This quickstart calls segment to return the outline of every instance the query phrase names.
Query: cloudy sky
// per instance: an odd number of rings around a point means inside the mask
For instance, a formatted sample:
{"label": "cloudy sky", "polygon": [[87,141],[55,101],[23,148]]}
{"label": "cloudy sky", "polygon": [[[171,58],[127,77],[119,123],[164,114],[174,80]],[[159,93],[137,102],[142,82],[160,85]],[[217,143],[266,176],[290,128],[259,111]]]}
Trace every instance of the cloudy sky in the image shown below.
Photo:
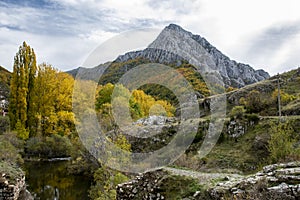
{"label": "cloudy sky", "polygon": [[141,28],[157,28],[161,29],[171,23],[175,23],[190,31],[201,35],[225,54],[237,61],[250,64],[256,69],[262,68],[272,74],[289,70],[300,66],[300,2],[296,0],[225,0],[128,0],[124,1],[118,0],[0,0],[0,64],[11,71],[13,63],[13,57],[24,40],[35,49],[39,63],[46,62],[62,70],[72,69],[81,65],[92,51],[103,42],[112,37],[124,32]]}

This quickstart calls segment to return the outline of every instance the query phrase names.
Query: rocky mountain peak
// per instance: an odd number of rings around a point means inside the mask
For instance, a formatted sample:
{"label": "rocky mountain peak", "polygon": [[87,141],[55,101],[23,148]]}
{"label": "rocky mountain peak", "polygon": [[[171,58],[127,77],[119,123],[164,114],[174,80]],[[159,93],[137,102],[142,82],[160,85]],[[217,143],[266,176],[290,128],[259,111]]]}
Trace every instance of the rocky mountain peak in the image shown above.
{"label": "rocky mountain peak", "polygon": [[182,27],[176,24],[171,24],[173,23],[169,24],[169,25],[165,27],[163,31],[167,29],[172,30],[178,32],[180,32],[184,34],[188,34],[188,35],[192,36],[192,33],[183,29]]}
{"label": "rocky mountain peak", "polygon": [[152,62],[157,62],[167,64],[176,63],[180,64],[180,61],[185,60],[192,64],[197,66],[200,73],[210,72],[214,72],[217,78],[221,78],[225,86],[240,87],[260,81],[261,81],[270,77],[268,73],[263,70],[255,70],[249,65],[237,62],[232,60],[212,45],[203,37],[199,35],[195,35],[179,26],[175,24],[171,24],[164,28],[157,38],[145,49],[141,51],[136,51],[127,53],[118,57],[114,62],[123,62],[140,57],[148,59]]}

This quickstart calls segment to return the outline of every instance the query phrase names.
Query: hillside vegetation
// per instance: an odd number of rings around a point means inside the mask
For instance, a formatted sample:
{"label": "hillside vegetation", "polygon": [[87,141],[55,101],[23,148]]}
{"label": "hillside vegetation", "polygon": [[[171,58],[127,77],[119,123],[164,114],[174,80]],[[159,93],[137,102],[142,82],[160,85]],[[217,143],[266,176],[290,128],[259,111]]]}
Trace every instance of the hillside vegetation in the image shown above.
{"label": "hillside vegetation", "polygon": [[[227,116],[221,136],[217,144],[207,156],[201,159],[197,159],[197,153],[207,132],[207,123],[200,123],[197,135],[193,143],[187,152],[174,164],[176,165],[191,168],[195,170],[214,171],[232,171],[246,173],[257,171],[263,166],[269,164],[279,162],[298,160],[300,159],[299,142],[300,144],[300,111],[299,107],[300,97],[300,68],[279,75],[280,97],[281,117],[279,117],[278,92],[278,76],[271,77],[270,79],[247,86],[227,93]],[[202,101],[200,108],[204,113],[207,105],[210,101],[210,97]],[[209,121],[209,112],[204,120]]]}
{"label": "hillside vegetation", "polygon": [[[140,199],[148,196],[175,199],[248,199],[258,200],[267,199],[298,199],[300,195],[297,189],[299,184],[300,148],[300,118],[299,113],[300,87],[300,69],[295,69],[264,81],[231,91],[227,93],[227,114],[221,135],[217,143],[205,157],[199,157],[199,150],[208,132],[210,112],[206,112],[210,105],[211,96],[200,100],[200,108],[205,115],[199,121],[199,126],[193,142],[183,155],[168,167],[161,170],[145,173],[128,182],[118,186],[117,194],[118,198],[125,198],[130,195],[132,199]],[[168,124],[162,128],[163,133],[151,139],[147,139],[154,147],[166,145],[173,136],[177,126],[176,122]],[[147,145],[138,142],[132,143],[132,148],[152,148]],[[281,118],[279,114],[278,93],[280,94]],[[144,186],[145,181],[147,185],[152,185],[150,189]],[[151,127],[144,126],[145,130]],[[278,80],[280,91],[278,92]]]}
{"label": "hillside vegetation", "polygon": [[0,66],[0,101],[3,100],[7,100],[9,95],[9,88],[11,76],[11,73],[7,70],[4,68]]}
{"label": "hillside vegetation", "polygon": [[278,83],[280,87],[280,102],[282,113],[282,115],[299,115],[300,113],[299,107],[300,95],[300,68],[281,74],[274,76],[269,79],[262,81],[228,93],[227,95],[229,111],[233,107],[239,105],[245,106],[248,112],[256,113],[265,116],[274,116],[278,115]]}
{"label": "hillside vegetation", "polygon": [[[300,69],[296,69],[271,78],[239,89],[231,87],[226,88],[227,114],[225,119],[216,119],[223,120],[224,125],[220,138],[210,153],[203,158],[199,158],[199,150],[208,132],[210,121],[210,107],[211,99],[218,95],[209,90],[203,79],[196,70],[194,66],[182,60],[180,62],[167,65],[175,69],[185,77],[193,87],[197,94],[202,118],[189,120],[184,123],[199,123],[198,129],[193,129],[194,133],[184,133],[189,136],[195,133],[194,140],[185,153],[168,167],[177,169],[192,170],[196,173],[230,173],[247,174],[259,171],[264,165],[281,162],[300,161]],[[69,173],[86,174],[94,180],[89,196],[94,199],[113,199],[117,196],[116,186],[132,177],[128,174],[124,174],[103,166],[102,160],[95,160],[83,146],[75,127],[77,121],[72,109],[74,81],[71,75],[60,71],[45,63],[39,64],[35,63],[36,57],[33,49],[24,42],[16,55],[13,74],[0,67],[0,98],[9,98],[9,116],[10,130],[1,129],[0,138],[1,161],[6,165],[19,166],[27,159],[49,159],[59,157],[72,157],[72,162]],[[141,64],[151,63],[149,60],[139,57],[122,62],[111,62],[97,85],[97,90],[93,104],[97,115],[108,141],[127,151],[130,156],[132,152],[147,152],[159,149],[169,143],[174,137],[181,122],[177,118],[180,114],[178,107],[178,99],[170,90],[162,86],[154,84],[148,84],[131,91],[118,83],[119,78],[131,69]],[[168,175],[166,182],[162,182],[166,190],[160,192],[171,198],[179,198],[191,195],[197,191],[202,189],[193,178],[182,179],[178,176]],[[114,107],[122,114],[127,107],[134,123],[122,133],[113,117],[112,109],[113,105],[112,98],[113,91],[117,94]],[[89,112],[87,103],[89,98],[83,94],[77,94],[82,112]],[[135,130],[140,134],[153,134],[149,137],[140,138],[127,136]],[[91,80],[82,80],[82,87],[88,91]],[[101,147],[102,143],[96,140],[93,144],[96,148]],[[8,117],[1,118],[1,122],[8,124]],[[186,189],[177,192],[177,185]],[[181,145],[185,141],[180,139],[175,142]],[[214,85],[216,89],[225,90],[219,85]],[[171,79],[169,84],[176,84],[176,80]],[[282,113],[279,118],[279,105]]]}

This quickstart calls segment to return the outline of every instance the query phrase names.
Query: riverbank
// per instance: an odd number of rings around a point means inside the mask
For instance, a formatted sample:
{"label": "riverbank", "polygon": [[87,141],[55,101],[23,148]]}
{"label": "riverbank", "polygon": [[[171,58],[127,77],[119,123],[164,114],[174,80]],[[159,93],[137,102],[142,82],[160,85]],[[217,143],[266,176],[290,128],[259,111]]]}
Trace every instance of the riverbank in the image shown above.
{"label": "riverbank", "polygon": [[[70,138],[57,135],[46,137],[33,137],[26,141],[20,140],[13,131],[8,133],[0,134],[0,164],[5,163],[1,169],[0,178],[0,199],[15,199],[20,198],[21,200],[38,199],[52,199],[57,198],[68,200],[85,199],[89,199],[89,192],[93,179],[93,173],[99,166],[76,138]],[[31,193],[33,197],[29,194]]]}

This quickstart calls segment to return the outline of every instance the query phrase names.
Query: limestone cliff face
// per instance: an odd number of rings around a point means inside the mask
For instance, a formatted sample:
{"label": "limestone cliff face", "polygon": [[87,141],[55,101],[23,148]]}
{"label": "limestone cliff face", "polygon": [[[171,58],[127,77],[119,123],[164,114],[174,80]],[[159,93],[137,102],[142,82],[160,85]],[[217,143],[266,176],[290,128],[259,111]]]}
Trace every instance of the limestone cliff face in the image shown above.
{"label": "limestone cliff face", "polygon": [[179,25],[171,24],[165,28],[159,35],[145,50],[130,52],[120,56],[114,61],[119,62],[123,62],[140,57],[148,59],[152,62],[164,63],[169,64],[180,63],[183,59],[196,66],[200,73],[213,72],[217,77],[221,76],[224,82],[225,86],[241,87],[264,80],[270,77],[268,73],[263,70],[255,70],[250,66],[246,64],[238,63],[224,55],[223,53],[213,46],[204,38],[199,35],[195,35],[183,29]]}
{"label": "limestone cliff face", "polygon": [[115,61],[118,62],[126,62],[126,61],[140,57],[150,60],[152,62],[164,63],[168,64],[172,63],[176,63],[180,64],[183,59],[184,61],[184,58],[171,52],[165,51],[167,50],[152,48],[146,48],[145,50],[139,51],[129,52],[124,55],[119,56]]}

